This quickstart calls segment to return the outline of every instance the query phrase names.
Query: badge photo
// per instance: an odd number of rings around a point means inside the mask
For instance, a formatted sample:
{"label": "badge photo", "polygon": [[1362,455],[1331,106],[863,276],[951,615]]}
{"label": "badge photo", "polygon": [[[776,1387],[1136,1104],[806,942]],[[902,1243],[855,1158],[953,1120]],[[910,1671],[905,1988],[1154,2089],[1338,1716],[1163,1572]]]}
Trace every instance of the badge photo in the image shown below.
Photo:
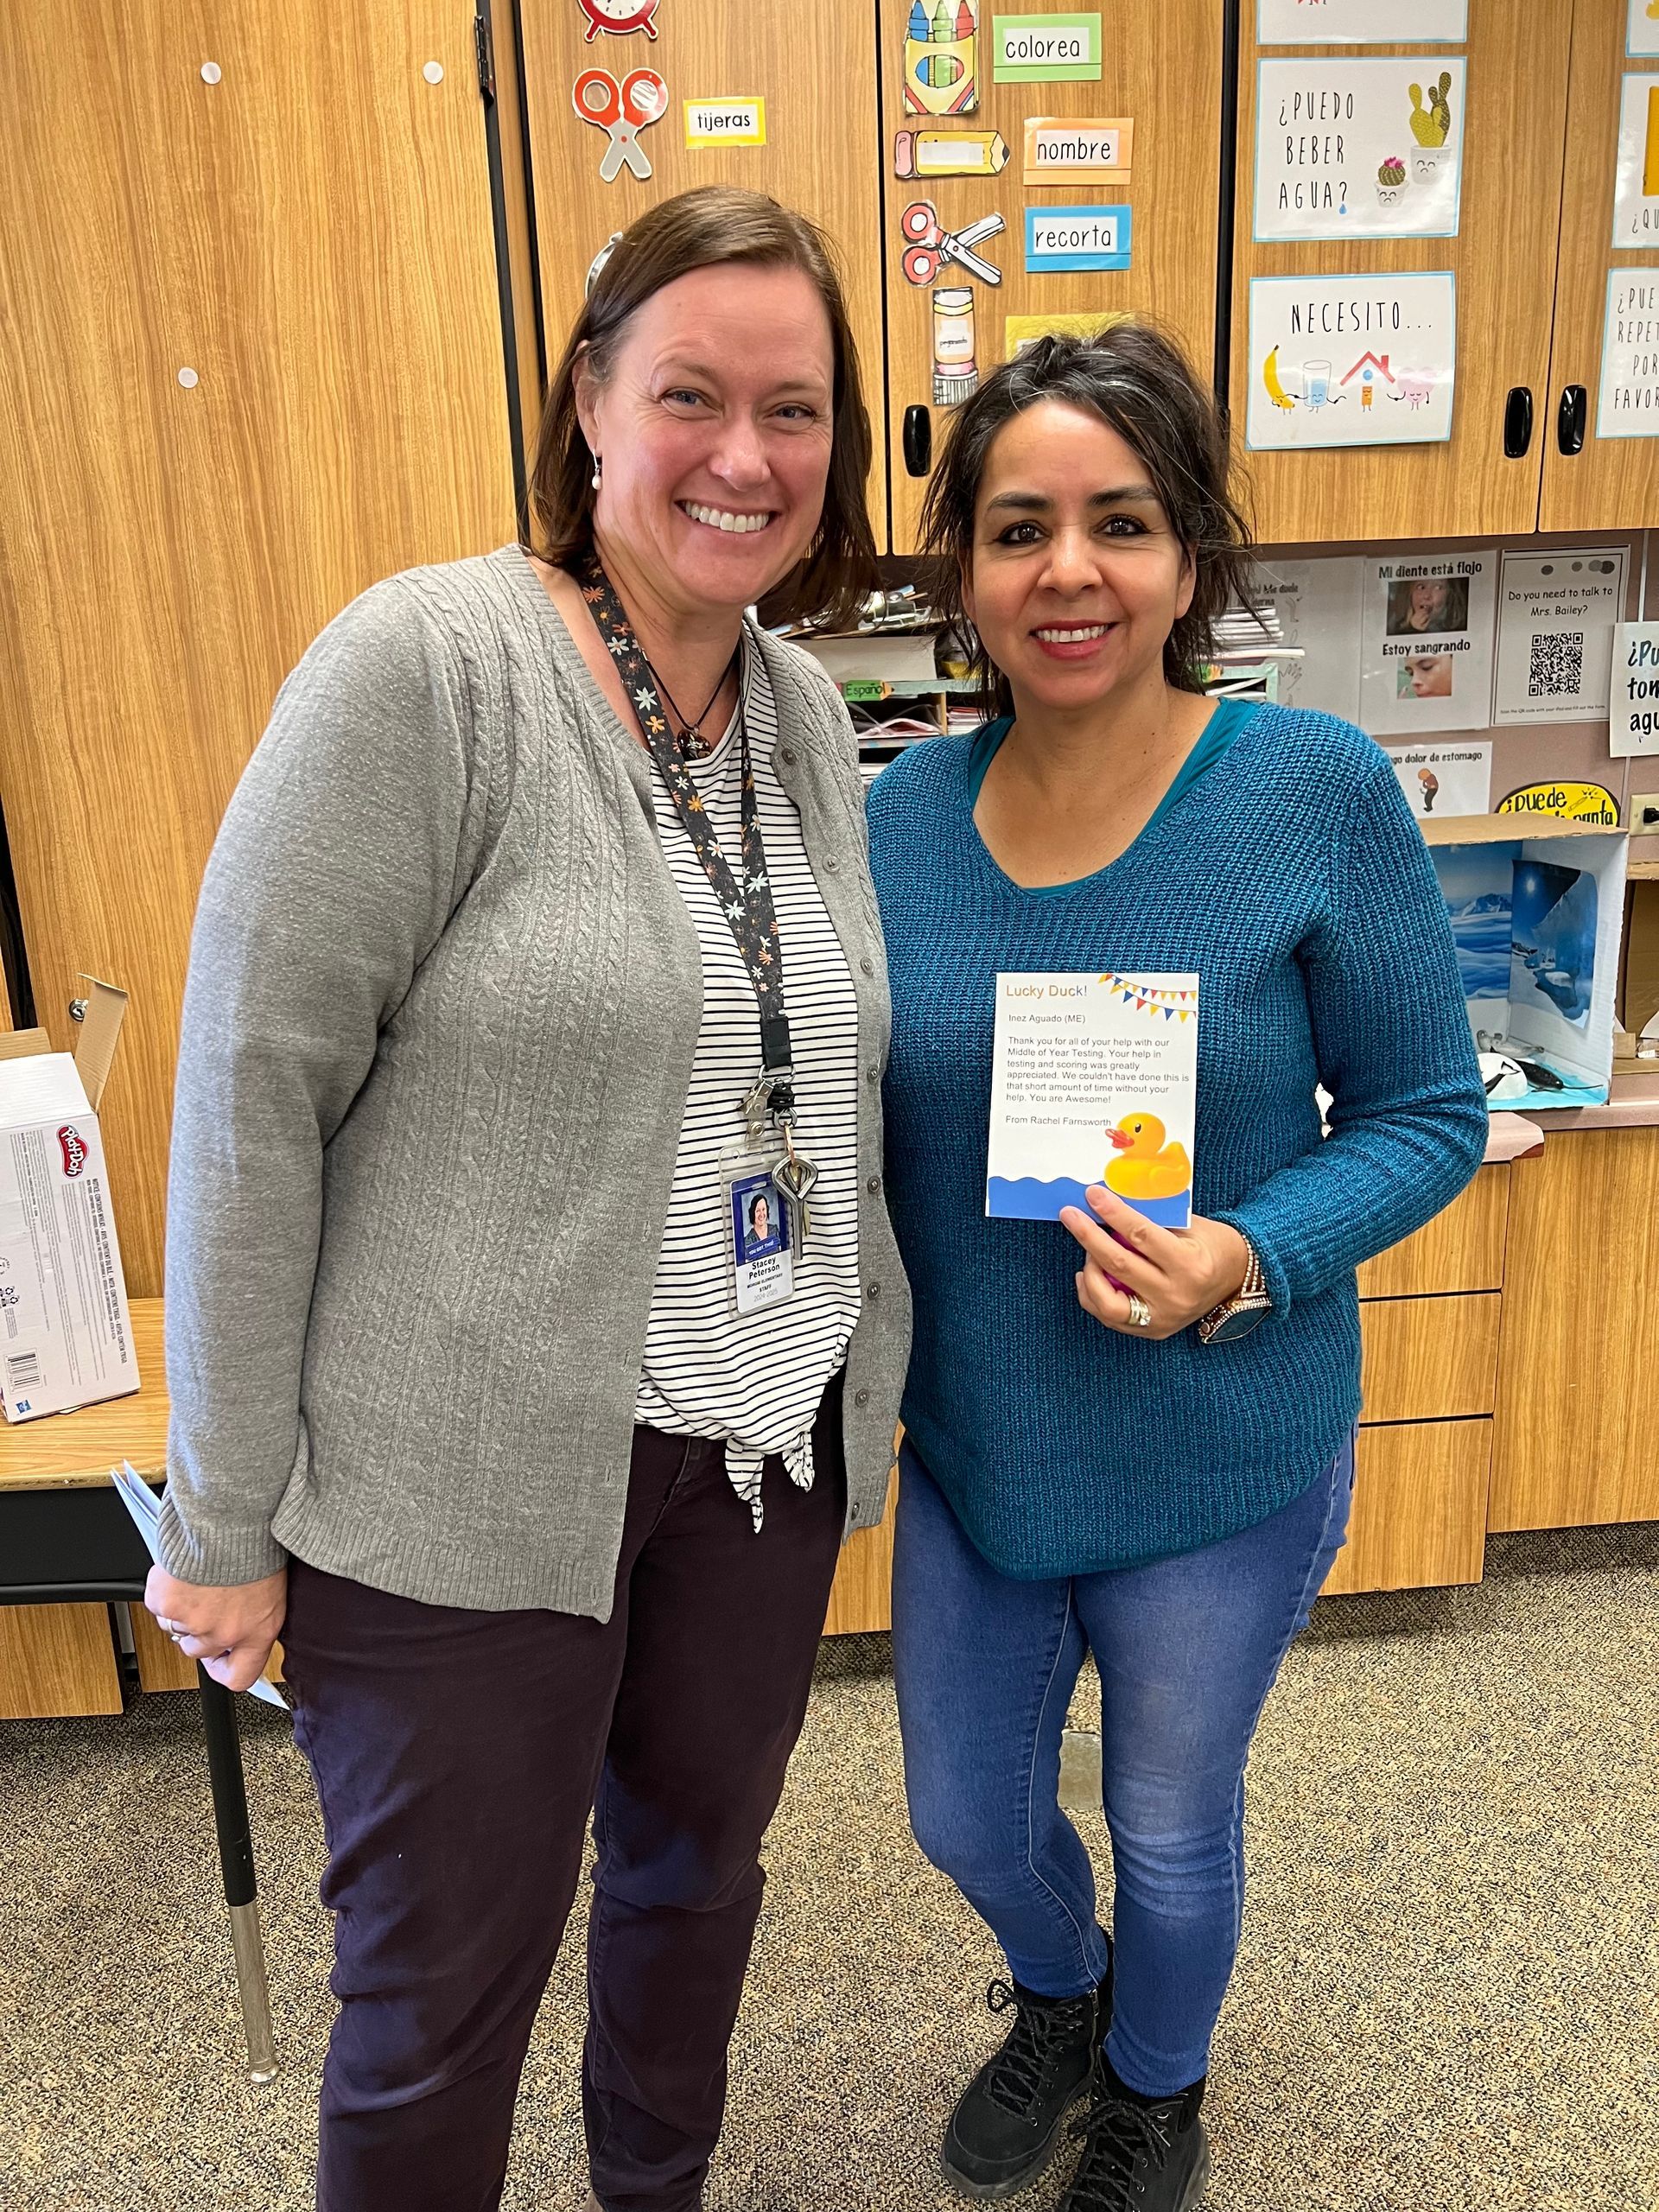
{"label": "badge photo", "polygon": [[739,1315],[762,1311],[785,1301],[793,1290],[793,1266],[788,1207],[773,1179],[773,1163],[751,1156],[731,1165],[724,1178],[728,1193],[728,1230],[731,1241],[734,1305]]}

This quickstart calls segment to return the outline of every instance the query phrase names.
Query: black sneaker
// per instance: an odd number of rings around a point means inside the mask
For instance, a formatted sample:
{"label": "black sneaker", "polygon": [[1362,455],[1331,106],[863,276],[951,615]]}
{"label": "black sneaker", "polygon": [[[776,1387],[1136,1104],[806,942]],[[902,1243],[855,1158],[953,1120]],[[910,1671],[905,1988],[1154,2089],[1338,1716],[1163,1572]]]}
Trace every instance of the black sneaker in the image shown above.
{"label": "black sneaker", "polygon": [[1055,2212],[1190,2212],[1201,2202],[1211,2171],[1207,2138],[1198,2113],[1205,2082],[1202,2079],[1176,2097],[1154,2101],[1139,2097],[1116,2079],[1103,2050],[1089,2112],[1070,2132],[1082,2139],[1082,2157]]}
{"label": "black sneaker", "polygon": [[1109,1954],[1108,1970],[1098,1988],[1073,1999],[1047,1999],[1015,1983],[992,1981],[986,1999],[994,2013],[1014,2008],[1016,2021],[1001,2048],[975,2075],[950,2115],[940,2159],[945,2177],[962,2194],[985,2200],[1013,2196],[1042,2170],[1052,2154],[1069,2109],[1090,2085],[1096,2051],[1110,2023],[1112,1972]]}

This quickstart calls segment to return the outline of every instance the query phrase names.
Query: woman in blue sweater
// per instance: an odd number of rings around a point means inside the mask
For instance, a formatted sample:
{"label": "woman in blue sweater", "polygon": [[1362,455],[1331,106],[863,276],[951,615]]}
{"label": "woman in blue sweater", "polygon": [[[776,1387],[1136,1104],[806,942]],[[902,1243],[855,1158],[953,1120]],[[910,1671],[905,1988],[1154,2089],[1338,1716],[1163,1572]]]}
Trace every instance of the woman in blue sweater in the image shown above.
{"label": "woman in blue sweater", "polygon": [[[887,940],[895,1020],[887,1089],[889,1201],[917,1306],[895,1554],[894,1665],[917,1840],[989,1923],[1009,1966],[989,2001],[1014,2017],[1007,2042],[967,2087],[945,2131],[944,2171],[969,2196],[1012,2195],[1052,2156],[1068,2107],[1092,2090],[1063,2212],[1184,2212],[1201,2198],[1210,2162],[1198,2107],[1241,1927],[1243,1773],[1264,1700],[1346,1533],[1360,1387],[1356,1264],[1414,1230],[1452,1198],[1481,1160],[1488,1121],[1447,923],[1431,863],[1386,756],[1358,730],[1324,715],[1205,697],[1192,674],[1237,579],[1247,534],[1229,495],[1226,442],[1211,404],[1174,348],[1130,323],[1088,342],[1049,338],[996,372],[960,410],[928,505],[946,611],[973,624],[994,716],[974,738],[918,745],[882,774],[869,799],[874,873]],[[996,974],[1098,969],[1199,974],[1193,1219],[1185,1232],[1158,1226],[1101,1187],[1057,1224],[986,1217],[985,1173]],[[1102,1677],[1104,1804],[1116,1865],[1115,1942],[1097,1927],[1090,1860],[1057,1801],[1061,1728],[1086,1650]],[[1323,1139],[1316,1084],[1334,1099]]]}

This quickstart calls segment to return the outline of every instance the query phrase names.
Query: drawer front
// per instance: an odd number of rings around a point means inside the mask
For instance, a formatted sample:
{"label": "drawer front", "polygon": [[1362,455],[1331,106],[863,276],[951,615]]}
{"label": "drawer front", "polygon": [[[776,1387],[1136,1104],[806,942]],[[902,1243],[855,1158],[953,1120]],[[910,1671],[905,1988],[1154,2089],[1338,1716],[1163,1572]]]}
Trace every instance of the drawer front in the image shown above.
{"label": "drawer front", "polygon": [[1363,1299],[1497,1290],[1502,1287],[1511,1171],[1507,1162],[1483,1166],[1459,1197],[1421,1230],[1361,1267],[1358,1287]]}
{"label": "drawer front", "polygon": [[1361,1306],[1363,1422],[1426,1421],[1492,1413],[1501,1299],[1496,1292],[1465,1295],[1372,1300]]}
{"label": "drawer front", "polygon": [[1324,1587],[1323,1595],[1477,1582],[1482,1576],[1493,1424],[1489,1419],[1402,1423],[1361,1428],[1357,1449],[1354,1506],[1348,1541]]}

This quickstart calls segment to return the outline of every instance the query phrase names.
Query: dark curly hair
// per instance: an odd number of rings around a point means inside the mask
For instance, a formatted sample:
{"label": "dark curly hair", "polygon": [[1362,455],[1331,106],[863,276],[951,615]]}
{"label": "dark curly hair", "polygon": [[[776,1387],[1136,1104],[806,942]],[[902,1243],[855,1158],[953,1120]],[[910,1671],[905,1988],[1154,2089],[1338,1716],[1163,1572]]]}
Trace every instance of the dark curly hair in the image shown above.
{"label": "dark curly hair", "polygon": [[1198,691],[1198,665],[1211,655],[1213,623],[1239,591],[1247,572],[1250,529],[1230,488],[1230,441],[1213,397],[1173,340],[1146,323],[1124,319],[1089,339],[1047,336],[995,370],[957,410],[925,501],[922,523],[923,548],[936,563],[932,583],[936,608],[972,642],[971,665],[988,714],[1006,715],[1014,707],[1007,680],[992,664],[968,621],[963,597],[963,574],[971,571],[976,510],[989,450],[997,434],[1010,419],[1042,401],[1058,401],[1096,414],[1120,435],[1141,460],[1196,574],[1192,605],[1173,626],[1162,655],[1166,678],[1174,689]]}

